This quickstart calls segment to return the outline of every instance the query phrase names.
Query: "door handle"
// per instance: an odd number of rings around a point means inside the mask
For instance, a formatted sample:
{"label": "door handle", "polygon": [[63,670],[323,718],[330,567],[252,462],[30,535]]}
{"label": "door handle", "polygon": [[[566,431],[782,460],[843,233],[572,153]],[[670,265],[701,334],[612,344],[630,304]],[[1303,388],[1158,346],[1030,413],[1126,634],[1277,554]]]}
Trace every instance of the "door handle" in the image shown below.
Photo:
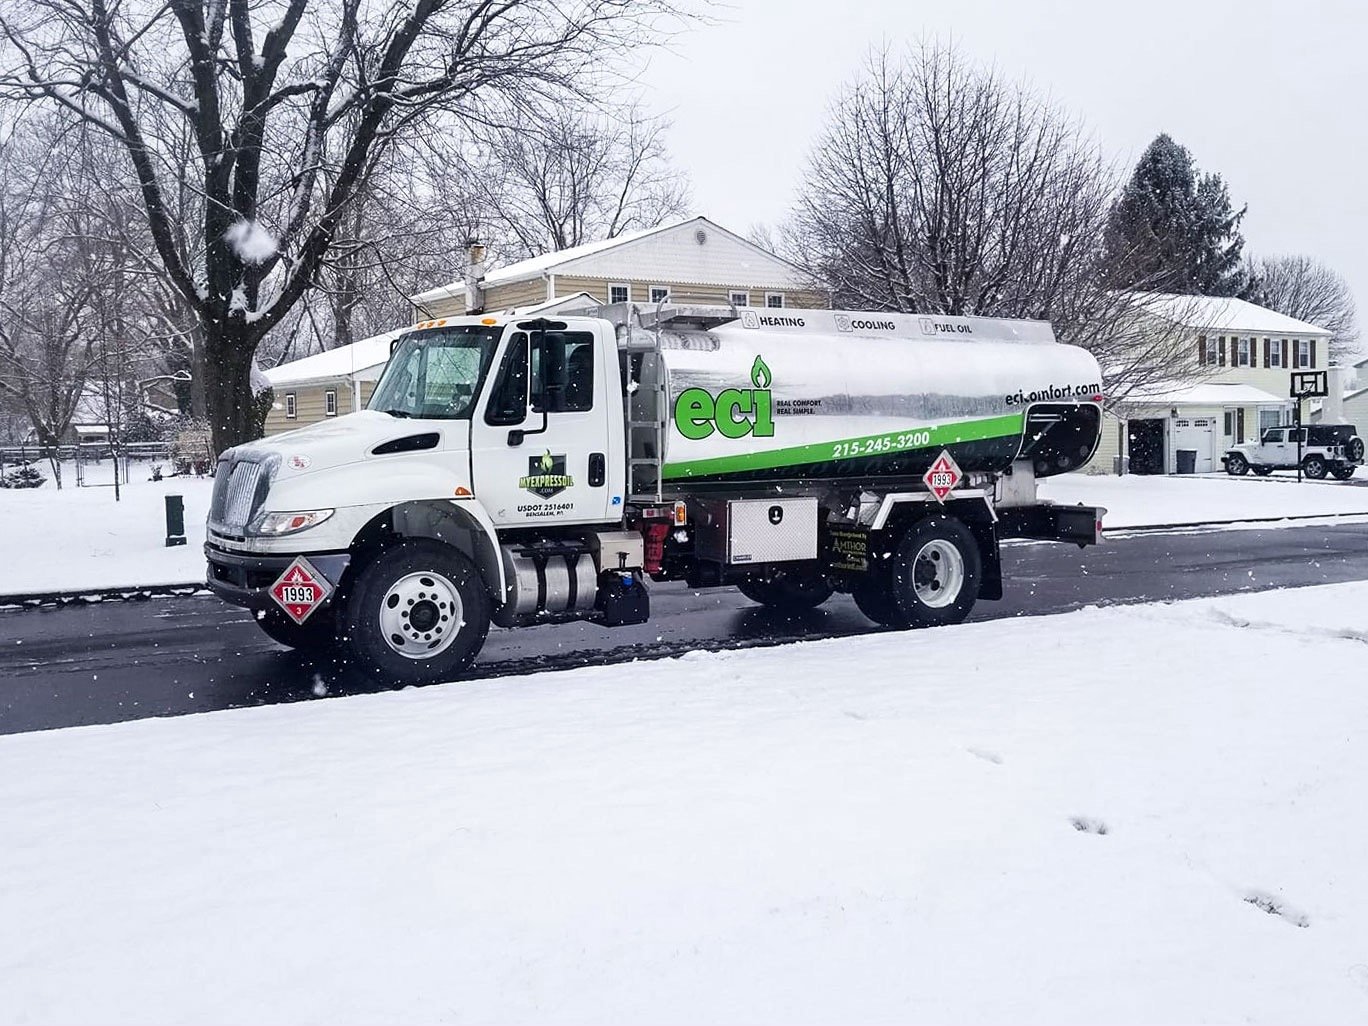
{"label": "door handle", "polygon": [[606,478],[606,459],[604,453],[590,453],[588,465],[588,486],[593,487],[600,487],[604,485]]}

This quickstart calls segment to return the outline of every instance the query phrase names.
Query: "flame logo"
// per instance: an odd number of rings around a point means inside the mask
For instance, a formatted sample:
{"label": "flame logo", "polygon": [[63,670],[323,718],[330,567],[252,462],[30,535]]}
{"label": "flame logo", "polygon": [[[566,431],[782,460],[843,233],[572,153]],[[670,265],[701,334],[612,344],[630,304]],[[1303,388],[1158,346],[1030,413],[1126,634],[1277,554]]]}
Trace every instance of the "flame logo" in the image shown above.
{"label": "flame logo", "polygon": [[757,355],[751,371],[751,378],[753,385],[756,389],[767,389],[772,382],[772,375],[768,367],[763,360],[761,356]]}
{"label": "flame logo", "polygon": [[554,460],[548,448],[540,460],[540,469],[545,473],[550,473],[554,468]]}

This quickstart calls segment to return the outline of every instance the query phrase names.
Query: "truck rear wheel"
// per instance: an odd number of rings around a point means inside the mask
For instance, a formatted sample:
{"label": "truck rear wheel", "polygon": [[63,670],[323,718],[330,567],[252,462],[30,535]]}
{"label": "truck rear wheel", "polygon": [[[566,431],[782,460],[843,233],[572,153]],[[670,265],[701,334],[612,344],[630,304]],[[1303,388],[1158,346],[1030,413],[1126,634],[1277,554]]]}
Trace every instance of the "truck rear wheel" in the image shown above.
{"label": "truck rear wheel", "polygon": [[1354,475],[1355,469],[1354,465],[1338,465],[1331,468],[1330,472],[1337,480],[1344,481],[1351,479]]}
{"label": "truck rear wheel", "polygon": [[431,683],[455,678],[471,665],[481,649],[490,627],[491,601],[475,566],[459,551],[436,542],[410,540],[386,551],[362,570],[345,609],[342,635],[363,670],[396,686]]}
{"label": "truck rear wheel", "polygon": [[865,615],[881,625],[899,627],[922,627],[955,624],[965,619],[977,600],[982,576],[982,557],[972,533],[960,520],[944,515],[936,515],[910,525],[896,545],[892,558],[882,572],[874,572],[852,591],[856,604]]}
{"label": "truck rear wheel", "polygon": [[268,609],[256,618],[257,626],[272,640],[287,647],[306,653],[317,651],[335,643],[337,630],[334,612],[330,607],[314,612],[303,624],[297,624],[280,609]]}
{"label": "truck rear wheel", "polygon": [[768,577],[743,581],[737,587],[748,598],[762,605],[781,610],[799,611],[815,608],[829,599],[834,590],[829,582],[820,573],[795,570],[777,570]]}

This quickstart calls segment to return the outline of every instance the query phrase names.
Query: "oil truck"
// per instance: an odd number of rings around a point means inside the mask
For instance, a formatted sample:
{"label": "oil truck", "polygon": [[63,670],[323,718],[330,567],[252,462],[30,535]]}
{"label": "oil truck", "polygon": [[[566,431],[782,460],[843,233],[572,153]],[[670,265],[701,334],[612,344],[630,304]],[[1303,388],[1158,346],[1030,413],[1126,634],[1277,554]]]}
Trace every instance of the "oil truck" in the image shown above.
{"label": "oil truck", "polygon": [[267,636],[296,650],[329,650],[395,686],[451,680],[471,667],[490,629],[587,619],[609,627],[646,622],[654,583],[684,580],[690,588],[736,587],[755,602],[783,610],[810,610],[843,591],[871,621],[894,629],[962,622],[977,601],[1003,596],[1001,540],[1022,537],[1086,545],[1101,541],[1103,509],[1039,501],[1037,480],[1084,466],[1097,446],[1102,422],[1100,369],[1088,351],[1057,342],[1046,322],[826,310],[660,305],[599,305],[552,315],[489,314],[423,321],[397,338],[366,410],[229,449],[218,462],[207,529],[208,586],[224,600],[253,610]]}

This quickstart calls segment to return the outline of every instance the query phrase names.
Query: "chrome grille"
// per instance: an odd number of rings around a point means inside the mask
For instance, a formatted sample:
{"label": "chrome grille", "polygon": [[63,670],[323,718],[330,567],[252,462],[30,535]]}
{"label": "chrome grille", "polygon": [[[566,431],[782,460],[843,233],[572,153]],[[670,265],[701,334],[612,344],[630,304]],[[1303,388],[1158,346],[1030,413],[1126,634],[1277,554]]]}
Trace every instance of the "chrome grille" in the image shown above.
{"label": "chrome grille", "polygon": [[216,477],[212,500],[210,520],[215,526],[240,533],[252,518],[258,498],[258,488],[261,482],[264,468],[260,463],[239,460],[230,464],[226,460],[220,463]]}

